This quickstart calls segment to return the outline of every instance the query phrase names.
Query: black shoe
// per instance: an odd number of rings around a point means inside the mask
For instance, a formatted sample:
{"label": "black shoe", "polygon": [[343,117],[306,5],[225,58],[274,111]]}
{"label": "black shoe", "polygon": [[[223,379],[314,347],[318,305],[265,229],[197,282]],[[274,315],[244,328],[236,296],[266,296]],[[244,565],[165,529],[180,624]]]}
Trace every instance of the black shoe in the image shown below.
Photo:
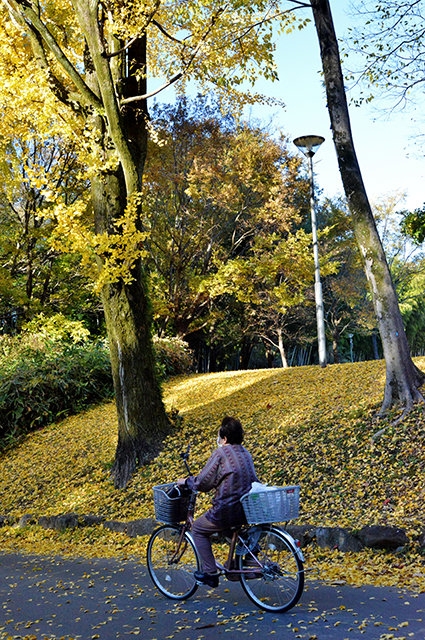
{"label": "black shoe", "polygon": [[219,573],[211,574],[206,573],[199,571],[194,571],[194,577],[197,583],[206,585],[214,588],[218,587],[219,581]]}

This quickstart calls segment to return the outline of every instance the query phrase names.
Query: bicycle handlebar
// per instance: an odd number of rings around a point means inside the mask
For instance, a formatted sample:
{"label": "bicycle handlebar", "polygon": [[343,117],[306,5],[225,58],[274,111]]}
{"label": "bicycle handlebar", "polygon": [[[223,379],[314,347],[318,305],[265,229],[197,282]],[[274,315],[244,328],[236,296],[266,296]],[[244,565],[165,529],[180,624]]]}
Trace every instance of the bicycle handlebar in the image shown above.
{"label": "bicycle handlebar", "polygon": [[187,448],[186,452],[180,452],[180,456],[182,459],[185,465],[188,472],[189,476],[193,476],[192,472],[191,472],[188,464],[189,454],[190,449],[191,445],[189,444]]}

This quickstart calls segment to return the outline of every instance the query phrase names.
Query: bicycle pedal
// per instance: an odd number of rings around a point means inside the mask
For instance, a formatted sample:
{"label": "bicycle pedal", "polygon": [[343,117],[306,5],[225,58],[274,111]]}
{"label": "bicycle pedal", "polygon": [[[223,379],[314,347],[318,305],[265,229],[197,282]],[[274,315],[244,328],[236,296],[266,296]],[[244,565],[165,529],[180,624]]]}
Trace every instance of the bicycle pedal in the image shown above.
{"label": "bicycle pedal", "polygon": [[197,580],[196,583],[199,586],[206,586],[210,588],[215,588],[219,586],[218,581],[216,584],[215,582],[213,583],[202,582]]}
{"label": "bicycle pedal", "polygon": [[241,581],[240,580],[240,574],[238,574],[226,573],[225,576],[228,581],[237,582]]}

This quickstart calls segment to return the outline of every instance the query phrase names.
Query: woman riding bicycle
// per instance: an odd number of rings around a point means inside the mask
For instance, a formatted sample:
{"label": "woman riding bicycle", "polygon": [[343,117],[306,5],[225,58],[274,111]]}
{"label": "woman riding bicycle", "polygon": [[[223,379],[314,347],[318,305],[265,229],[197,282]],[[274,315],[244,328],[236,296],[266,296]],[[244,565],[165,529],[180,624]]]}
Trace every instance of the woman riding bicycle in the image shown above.
{"label": "woman riding bicycle", "polygon": [[233,526],[245,524],[246,520],[240,500],[243,495],[250,491],[253,482],[258,482],[251,455],[242,445],[244,434],[240,421],[232,417],[225,417],[218,432],[217,443],[218,447],[213,453],[202,470],[196,477],[190,476],[185,479],[179,479],[177,484],[186,486],[191,490],[206,492],[216,489],[212,506],[209,510],[194,521],[192,528],[193,538],[202,560],[202,571],[196,571],[194,576],[198,583],[206,584],[211,587],[217,587],[219,582],[219,576],[212,551],[210,536],[214,533],[223,531]]}

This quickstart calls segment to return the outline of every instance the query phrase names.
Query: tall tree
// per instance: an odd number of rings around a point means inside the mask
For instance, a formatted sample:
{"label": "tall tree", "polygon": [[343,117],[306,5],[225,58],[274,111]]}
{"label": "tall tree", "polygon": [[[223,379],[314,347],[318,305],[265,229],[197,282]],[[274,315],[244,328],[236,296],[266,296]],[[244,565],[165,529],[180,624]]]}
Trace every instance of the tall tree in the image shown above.
{"label": "tall tree", "polygon": [[158,330],[168,329],[182,337],[217,324],[220,312],[212,300],[220,295],[216,286],[217,276],[232,259],[252,257],[256,240],[261,236],[270,242],[260,250],[265,256],[268,250],[276,253],[276,241],[271,242],[272,234],[286,235],[306,210],[308,185],[301,168],[301,160],[290,152],[287,141],[283,135],[276,139],[259,128],[222,115],[217,105],[208,106],[207,101],[198,97],[195,101],[180,98],[175,105],[166,105],[152,109],[152,123],[158,137],[159,144],[152,143],[145,171],[145,206],[150,232],[145,242],[149,255],[147,261],[153,285],[153,302]]}
{"label": "tall tree", "polygon": [[209,285],[214,296],[225,293],[230,294],[245,307],[245,318],[250,317],[250,322],[246,329],[262,340],[271,356],[275,349],[279,352],[283,366],[287,366],[284,339],[288,310],[304,302],[307,290],[311,285],[313,270],[310,246],[311,238],[304,231],[291,229],[285,233],[258,234],[254,239],[250,251],[246,254],[230,260],[219,268]]}
{"label": "tall tree", "polygon": [[394,286],[367,196],[354,146],[340,60],[340,56],[330,7],[329,0],[310,0],[320,48],[328,107],[336,152],[342,180],[365,270],[371,291],[386,363],[386,383],[383,403],[380,411],[381,415],[388,411],[393,404],[402,403],[406,411],[410,410],[414,403],[423,400],[419,388],[425,379],[425,375],[419,371],[412,361]]}
{"label": "tall tree", "polygon": [[404,224],[410,214],[400,210],[404,200],[404,193],[394,192],[380,198],[373,206],[374,214],[378,226],[396,290],[409,344],[412,351],[417,353],[423,349],[424,342],[422,338],[425,298],[425,256],[419,245],[415,246],[404,232]]}
{"label": "tall tree", "polygon": [[[118,443],[112,472],[117,487],[125,487],[137,463],[142,464],[156,453],[170,428],[164,409],[156,374],[151,339],[151,315],[142,247],[145,231],[142,210],[142,185],[148,134],[147,99],[166,86],[179,82],[181,90],[189,78],[201,83],[213,82],[226,92],[230,101],[243,103],[244,97],[238,88],[245,79],[253,83],[259,72],[269,78],[276,78],[270,20],[279,16],[283,25],[294,20],[290,11],[286,17],[275,0],[231,1],[223,5],[201,0],[160,2],[148,0],[108,2],[76,0],[43,4],[36,0],[2,0],[2,56],[0,68],[3,119],[0,124],[1,131],[18,116],[21,128],[25,118],[36,118],[45,131],[60,123],[65,134],[77,138],[88,165],[91,181],[91,198],[87,206],[92,209],[95,232],[82,222],[84,202],[73,208],[57,207],[57,224],[61,235],[84,251],[86,244],[96,258],[100,273],[98,282],[107,323],[119,424]],[[164,85],[148,94],[147,72],[157,77],[166,76]],[[245,96],[245,101],[254,101],[253,95]]]}
{"label": "tall tree", "polygon": [[322,237],[321,245],[328,254],[331,261],[335,263],[336,267],[332,273],[323,278],[323,284],[325,315],[325,322],[332,339],[333,358],[336,364],[340,361],[339,345],[344,334],[351,333],[369,334],[376,325],[374,318],[373,309],[367,289],[367,283],[352,225],[345,201],[341,199],[327,200],[321,208],[320,214],[321,224],[328,224],[329,232]]}

